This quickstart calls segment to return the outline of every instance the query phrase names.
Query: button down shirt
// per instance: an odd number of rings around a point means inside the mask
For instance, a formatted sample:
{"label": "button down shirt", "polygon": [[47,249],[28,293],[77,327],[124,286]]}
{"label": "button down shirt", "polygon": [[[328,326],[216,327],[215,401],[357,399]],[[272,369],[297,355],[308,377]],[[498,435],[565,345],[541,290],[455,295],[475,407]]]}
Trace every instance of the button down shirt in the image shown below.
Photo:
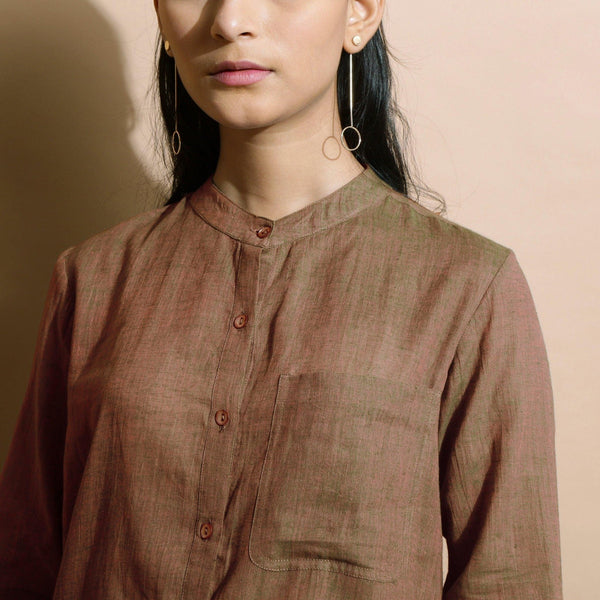
{"label": "button down shirt", "polygon": [[[436,215],[391,189],[369,168],[330,195],[275,221],[248,213],[218,190],[211,179],[178,203],[143,213],[63,252],[56,262],[41,324],[30,381],[0,485],[0,596],[5,599],[356,600],[514,599],[557,600],[561,598],[552,395],[546,354],[529,289],[512,251]],[[445,584],[442,580],[442,535],[448,541],[449,569]]]}

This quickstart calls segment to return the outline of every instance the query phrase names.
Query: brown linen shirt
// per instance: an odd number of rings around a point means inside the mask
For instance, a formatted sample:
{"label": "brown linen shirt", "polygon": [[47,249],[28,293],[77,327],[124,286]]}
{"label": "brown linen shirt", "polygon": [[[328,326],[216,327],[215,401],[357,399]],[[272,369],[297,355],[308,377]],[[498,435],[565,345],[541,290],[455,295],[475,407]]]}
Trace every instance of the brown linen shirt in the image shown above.
{"label": "brown linen shirt", "polygon": [[[513,252],[434,214],[392,190],[369,168],[329,196],[275,221],[246,212],[222,194],[209,178],[201,188],[177,204],[146,212],[63,252],[56,262],[42,320],[30,382],[0,486],[0,595],[1,599],[166,600],[436,600],[559,600],[561,593],[552,395],[546,354],[530,292]],[[449,547],[449,572],[444,586],[442,580],[442,534]]]}

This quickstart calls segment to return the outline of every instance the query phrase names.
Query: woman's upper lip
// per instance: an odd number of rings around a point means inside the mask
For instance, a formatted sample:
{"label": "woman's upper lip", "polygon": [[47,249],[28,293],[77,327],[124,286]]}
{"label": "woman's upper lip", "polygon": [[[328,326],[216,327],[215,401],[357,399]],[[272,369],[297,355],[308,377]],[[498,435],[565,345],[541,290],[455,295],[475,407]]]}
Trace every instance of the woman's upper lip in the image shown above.
{"label": "woman's upper lip", "polygon": [[242,60],[244,61],[226,61],[219,63],[211,70],[211,74],[215,74],[224,71],[234,71],[247,69],[264,70],[270,70],[270,69],[250,61]]}

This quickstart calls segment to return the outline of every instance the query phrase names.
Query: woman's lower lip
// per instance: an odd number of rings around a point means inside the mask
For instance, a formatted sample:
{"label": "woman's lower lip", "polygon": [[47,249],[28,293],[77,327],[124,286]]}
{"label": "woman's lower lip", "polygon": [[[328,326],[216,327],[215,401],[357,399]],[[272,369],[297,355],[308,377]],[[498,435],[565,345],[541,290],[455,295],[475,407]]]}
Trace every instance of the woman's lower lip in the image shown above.
{"label": "woman's lower lip", "polygon": [[251,84],[264,79],[272,72],[268,70],[248,69],[242,69],[244,70],[230,71],[224,71],[211,75],[216,79],[225,85],[234,86],[241,86]]}

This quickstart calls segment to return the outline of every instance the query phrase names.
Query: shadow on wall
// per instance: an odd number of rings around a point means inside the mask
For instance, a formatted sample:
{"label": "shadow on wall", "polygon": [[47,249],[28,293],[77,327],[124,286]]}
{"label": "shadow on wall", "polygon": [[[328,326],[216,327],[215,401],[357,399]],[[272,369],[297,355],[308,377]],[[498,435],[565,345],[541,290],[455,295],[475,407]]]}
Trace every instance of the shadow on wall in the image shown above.
{"label": "shadow on wall", "polygon": [[4,461],[30,372],[36,335],[53,265],[61,251],[137,213],[161,204],[161,189],[145,173],[128,140],[128,134],[134,123],[135,113],[125,85],[123,64],[116,36],[105,18],[87,2],[80,0],[31,0],[23,3],[14,2],[4,8],[0,28],[0,107],[0,331],[0,466]]}

